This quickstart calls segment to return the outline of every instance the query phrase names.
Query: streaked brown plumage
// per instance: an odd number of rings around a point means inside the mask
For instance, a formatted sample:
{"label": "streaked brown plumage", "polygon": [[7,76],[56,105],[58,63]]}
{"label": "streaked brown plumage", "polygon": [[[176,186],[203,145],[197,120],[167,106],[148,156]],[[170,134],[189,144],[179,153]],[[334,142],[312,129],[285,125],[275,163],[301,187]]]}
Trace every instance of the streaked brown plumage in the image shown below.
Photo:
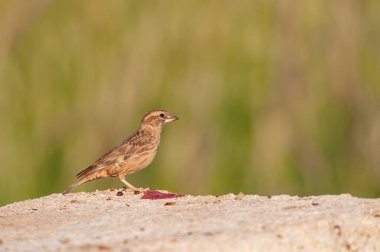
{"label": "streaked brown plumage", "polygon": [[125,176],[142,169],[149,165],[153,160],[159,147],[161,130],[163,125],[178,119],[179,118],[163,110],[152,110],[145,115],[141,122],[139,129],[120,144],[103,155],[90,166],[77,174],[78,182],[67,188],[62,194],[66,194],[81,184],[97,179],[118,176],[121,181],[129,188],[133,190],[137,190],[136,188],[125,180]]}

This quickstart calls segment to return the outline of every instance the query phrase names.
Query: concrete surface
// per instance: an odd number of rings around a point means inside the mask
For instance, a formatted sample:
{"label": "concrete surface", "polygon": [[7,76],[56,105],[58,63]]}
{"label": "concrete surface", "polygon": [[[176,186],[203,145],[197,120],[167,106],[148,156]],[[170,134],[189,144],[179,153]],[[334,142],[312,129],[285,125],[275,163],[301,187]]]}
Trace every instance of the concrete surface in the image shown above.
{"label": "concrete surface", "polygon": [[98,191],[91,193],[74,193],[66,195],[54,194],[41,198],[14,203],[0,208],[0,251],[372,251],[380,251],[380,199],[368,199],[356,198],[349,195],[300,197],[283,195],[270,197],[251,195],[197,196],[185,196],[181,198],[158,200],[142,200],[140,195],[128,192],[116,197],[117,191]]}

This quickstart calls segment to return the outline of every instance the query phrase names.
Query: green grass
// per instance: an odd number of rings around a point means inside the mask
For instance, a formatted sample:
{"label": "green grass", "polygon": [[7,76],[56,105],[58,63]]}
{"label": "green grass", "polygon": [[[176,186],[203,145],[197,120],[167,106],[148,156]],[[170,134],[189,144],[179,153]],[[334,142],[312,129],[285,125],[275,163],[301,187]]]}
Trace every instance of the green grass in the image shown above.
{"label": "green grass", "polygon": [[[0,204],[62,191],[75,180],[74,175],[135,130],[145,112],[152,108],[165,108],[182,119],[164,128],[161,148],[155,161],[149,168],[128,177],[132,184],[194,194],[239,192],[265,194],[285,193],[301,195],[347,193],[365,197],[380,197],[380,160],[379,156],[380,130],[380,22],[379,18],[380,6],[377,0],[308,2],[300,1],[190,1],[94,1],[90,3],[72,0],[36,4],[2,0],[0,4],[0,119]],[[115,178],[83,185],[79,190],[91,190],[122,186]]]}

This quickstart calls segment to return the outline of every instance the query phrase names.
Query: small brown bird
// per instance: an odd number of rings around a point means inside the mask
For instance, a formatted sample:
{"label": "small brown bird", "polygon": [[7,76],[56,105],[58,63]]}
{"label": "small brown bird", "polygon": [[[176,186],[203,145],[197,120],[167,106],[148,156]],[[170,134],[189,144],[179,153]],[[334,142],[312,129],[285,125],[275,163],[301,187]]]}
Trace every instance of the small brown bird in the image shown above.
{"label": "small brown bird", "polygon": [[179,119],[179,118],[163,110],[152,110],[145,115],[141,122],[139,129],[120,144],[109,151],[102,156],[87,168],[76,175],[78,182],[67,188],[63,193],[64,194],[68,193],[81,184],[97,179],[118,176],[121,181],[129,188],[136,191],[137,189],[125,180],[125,176],[140,170],[148,166],[153,160],[159,147],[160,141],[160,136],[163,125],[165,124]]}

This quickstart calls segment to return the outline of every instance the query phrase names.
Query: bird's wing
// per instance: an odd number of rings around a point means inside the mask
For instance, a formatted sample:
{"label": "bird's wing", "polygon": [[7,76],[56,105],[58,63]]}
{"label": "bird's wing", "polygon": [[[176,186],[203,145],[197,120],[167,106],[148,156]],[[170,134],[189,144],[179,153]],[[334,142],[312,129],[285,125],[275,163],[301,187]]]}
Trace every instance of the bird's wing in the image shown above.
{"label": "bird's wing", "polygon": [[129,137],[124,141],[120,144],[116,146],[106,153],[104,154],[91,165],[87,168],[80,172],[75,176],[79,179],[80,179],[88,175],[98,171],[106,168],[117,163],[118,162],[123,162],[128,158],[126,153],[130,153],[127,155],[130,156],[133,152],[134,147],[136,141],[133,139],[138,138],[138,133],[135,133]]}

